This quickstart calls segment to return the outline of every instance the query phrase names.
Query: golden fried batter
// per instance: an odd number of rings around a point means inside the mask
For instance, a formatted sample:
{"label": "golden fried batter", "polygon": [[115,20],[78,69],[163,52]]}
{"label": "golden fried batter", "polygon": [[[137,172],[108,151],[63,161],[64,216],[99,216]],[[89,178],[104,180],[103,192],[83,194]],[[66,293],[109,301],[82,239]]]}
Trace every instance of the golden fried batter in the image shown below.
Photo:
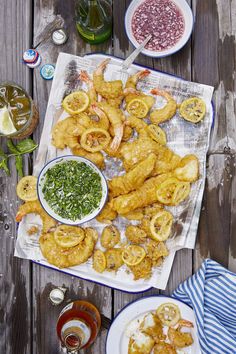
{"label": "golden fried batter", "polygon": [[96,220],[102,223],[111,224],[112,220],[114,220],[117,216],[117,212],[112,209],[111,206],[111,202],[107,202],[100,213],[99,214],[96,218]]}
{"label": "golden fried batter", "polygon": [[147,256],[151,259],[153,266],[158,266],[162,263],[163,257],[164,257],[168,256],[169,252],[164,242],[158,242],[153,240],[149,240],[146,244],[146,246]]}
{"label": "golden fried batter", "polygon": [[137,332],[139,333],[135,334],[130,338],[128,348],[128,354],[150,354],[155,343],[153,339],[149,336],[141,332]]}
{"label": "golden fried batter", "polygon": [[153,170],[155,163],[156,159],[156,155],[151,153],[148,157],[139,163],[131,170],[125,174],[121,176],[115,177],[111,180],[110,180],[108,184],[109,186],[109,190],[112,196],[113,197],[117,197],[115,196],[126,194],[133,190],[135,190],[143,185],[144,181],[149,177]]}
{"label": "golden fried batter", "polygon": [[49,232],[51,233],[42,234],[39,240],[40,248],[43,255],[47,260],[50,263],[60,268],[64,268],[78,265],[87,261],[90,256],[92,255],[95,244],[93,237],[87,233],[84,239],[81,243],[74,247],[68,248],[63,248],[57,245],[54,238],[54,232]]}
{"label": "golden fried batter", "polygon": [[132,225],[128,225],[126,229],[125,234],[128,240],[133,243],[136,244],[141,244],[145,242],[147,237],[147,234],[141,229],[137,226]]}
{"label": "golden fried batter", "polygon": [[152,273],[152,263],[150,259],[151,258],[145,257],[143,261],[137,265],[129,267],[132,272],[134,276],[134,280],[137,280],[142,278],[147,279],[151,277]]}
{"label": "golden fried batter", "polygon": [[110,271],[116,271],[123,265],[122,254],[122,249],[120,248],[112,248],[114,249],[110,249],[105,252],[106,259],[107,265],[107,270]]}
{"label": "golden fried batter", "polygon": [[109,249],[113,248],[116,244],[120,242],[120,233],[118,229],[113,225],[109,225],[111,226],[107,226],[103,229],[100,241],[102,246],[105,248]]}
{"label": "golden fried batter", "polygon": [[159,342],[160,340],[164,340],[166,336],[164,335],[163,330],[163,326],[161,321],[158,316],[152,313],[148,313],[144,318],[140,326],[140,330],[144,333],[152,337],[155,341],[155,342]]}
{"label": "golden fried batter", "polygon": [[20,206],[16,215],[16,221],[19,222],[22,220],[25,215],[33,213],[37,214],[41,217],[43,224],[43,232],[47,232],[52,228],[53,228],[57,225],[57,221],[49,216],[44,210],[41,205],[38,199],[37,201],[30,201],[26,202]]}
{"label": "golden fried batter", "polygon": [[119,196],[112,200],[112,208],[120,214],[124,214],[141,207],[143,207],[151,204],[157,202],[156,190],[157,186],[167,179],[171,175],[167,174],[164,174],[159,176],[151,178],[145,181],[143,185],[135,191],[128,194]]}

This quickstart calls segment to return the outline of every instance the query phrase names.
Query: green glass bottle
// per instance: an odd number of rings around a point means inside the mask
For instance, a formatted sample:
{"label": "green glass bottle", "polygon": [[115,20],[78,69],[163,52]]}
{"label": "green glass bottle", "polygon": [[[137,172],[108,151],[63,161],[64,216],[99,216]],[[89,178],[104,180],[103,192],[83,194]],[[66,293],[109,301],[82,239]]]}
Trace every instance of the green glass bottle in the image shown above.
{"label": "green glass bottle", "polygon": [[77,29],[81,37],[87,42],[91,44],[97,44],[102,42],[109,38],[112,32],[112,8],[111,4],[109,0],[76,0],[76,23]]}

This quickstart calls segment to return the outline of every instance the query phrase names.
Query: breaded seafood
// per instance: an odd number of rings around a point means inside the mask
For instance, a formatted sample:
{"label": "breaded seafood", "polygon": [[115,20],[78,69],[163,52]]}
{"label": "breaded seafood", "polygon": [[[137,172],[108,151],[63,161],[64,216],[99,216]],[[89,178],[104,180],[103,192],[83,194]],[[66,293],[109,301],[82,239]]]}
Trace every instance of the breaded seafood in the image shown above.
{"label": "breaded seafood", "polygon": [[156,159],[156,155],[154,154],[150,154],[146,159],[139,163],[131,170],[125,174],[121,176],[115,177],[111,180],[108,182],[109,188],[110,194],[111,192],[112,197],[117,197],[115,196],[126,194],[142,186],[144,182],[151,174],[155,165]]}
{"label": "breaded seafood", "polygon": [[159,185],[168,178],[169,174],[164,174],[159,176],[150,178],[146,180],[142,186],[136,190],[128,194],[119,196],[112,200],[112,208],[120,214],[124,214],[136,209],[142,207],[149,205],[158,201],[156,193],[156,189],[158,185]]}
{"label": "breaded seafood", "polygon": [[57,224],[56,220],[52,218],[45,212],[40,203],[37,199],[36,201],[29,201],[21,205],[20,206],[16,215],[16,221],[19,222],[22,220],[25,215],[30,214],[32,213],[37,214],[41,217],[43,223],[43,227],[42,232],[47,232],[51,229],[55,227]]}
{"label": "breaded seafood", "polygon": [[60,268],[65,268],[78,265],[87,261],[92,254],[94,249],[95,243],[93,237],[90,233],[85,232],[85,237],[83,241],[76,246],[68,248],[60,247],[55,241],[54,232],[50,232],[48,233],[42,234],[39,240],[40,248],[43,255],[51,265],[52,264]]}
{"label": "breaded seafood", "polygon": [[140,332],[134,334],[132,334],[134,335],[130,338],[128,348],[128,354],[150,354],[152,350],[155,343],[153,339],[151,337],[144,333]]}

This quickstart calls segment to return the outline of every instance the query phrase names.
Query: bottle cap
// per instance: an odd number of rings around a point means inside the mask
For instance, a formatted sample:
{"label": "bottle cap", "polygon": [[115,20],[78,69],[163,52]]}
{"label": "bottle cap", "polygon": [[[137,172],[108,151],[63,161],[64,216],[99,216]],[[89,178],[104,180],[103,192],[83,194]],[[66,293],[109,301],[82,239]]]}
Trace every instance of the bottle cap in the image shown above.
{"label": "bottle cap", "polygon": [[52,64],[46,64],[43,66],[42,67],[40,71],[41,76],[46,80],[51,80],[53,78],[55,70],[55,66]]}
{"label": "bottle cap", "polygon": [[66,290],[68,290],[65,288],[59,287],[54,289],[50,292],[49,297],[49,298],[53,305],[57,305],[61,304],[64,300]]}
{"label": "bottle cap", "polygon": [[58,29],[54,31],[53,31],[52,35],[52,39],[53,43],[57,45],[61,45],[65,43],[67,41],[68,37],[68,36],[64,29],[63,28],[59,28],[61,29]]}
{"label": "bottle cap", "polygon": [[39,56],[39,53],[37,58],[34,62],[30,63],[27,63],[25,62],[28,67],[33,69],[37,67],[41,64],[42,59],[40,55]]}
{"label": "bottle cap", "polygon": [[26,50],[23,54],[23,60],[26,64],[28,63],[32,63],[36,61],[37,61],[38,57],[39,57],[39,53],[35,50],[33,49],[30,49]]}

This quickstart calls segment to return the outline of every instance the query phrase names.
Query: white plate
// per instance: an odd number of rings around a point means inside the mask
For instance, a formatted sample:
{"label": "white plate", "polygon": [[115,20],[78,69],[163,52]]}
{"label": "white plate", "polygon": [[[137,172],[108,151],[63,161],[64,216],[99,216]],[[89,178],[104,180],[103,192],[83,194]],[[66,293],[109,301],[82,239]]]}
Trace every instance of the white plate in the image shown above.
{"label": "white plate", "polygon": [[[152,51],[147,49],[143,49],[142,54],[152,57],[163,57],[174,54],[182,48],[186,44],[190,37],[193,29],[193,14],[191,9],[186,0],[171,0],[178,6],[182,13],[184,17],[185,21],[185,27],[184,32],[182,36],[178,42],[171,48],[166,50],[160,51]],[[125,25],[126,33],[129,39],[134,46],[137,47],[140,45],[135,38],[132,31],[131,24],[133,15],[138,6],[146,0],[133,0],[129,6],[126,12],[125,19]]]}
{"label": "white plate", "polygon": [[113,321],[107,335],[106,346],[106,354],[128,354],[128,349],[129,337],[127,336],[126,331],[130,323],[142,317],[149,312],[155,310],[162,304],[167,302],[175,304],[179,307],[181,314],[182,318],[190,321],[194,324],[194,328],[190,330],[193,337],[194,343],[190,347],[186,347],[178,353],[191,354],[200,354],[201,352],[197,332],[197,327],[193,310],[188,306],[180,301],[170,297],[162,296],[150,296],[143,298],[139,299],[129,304],[120,311]]}

